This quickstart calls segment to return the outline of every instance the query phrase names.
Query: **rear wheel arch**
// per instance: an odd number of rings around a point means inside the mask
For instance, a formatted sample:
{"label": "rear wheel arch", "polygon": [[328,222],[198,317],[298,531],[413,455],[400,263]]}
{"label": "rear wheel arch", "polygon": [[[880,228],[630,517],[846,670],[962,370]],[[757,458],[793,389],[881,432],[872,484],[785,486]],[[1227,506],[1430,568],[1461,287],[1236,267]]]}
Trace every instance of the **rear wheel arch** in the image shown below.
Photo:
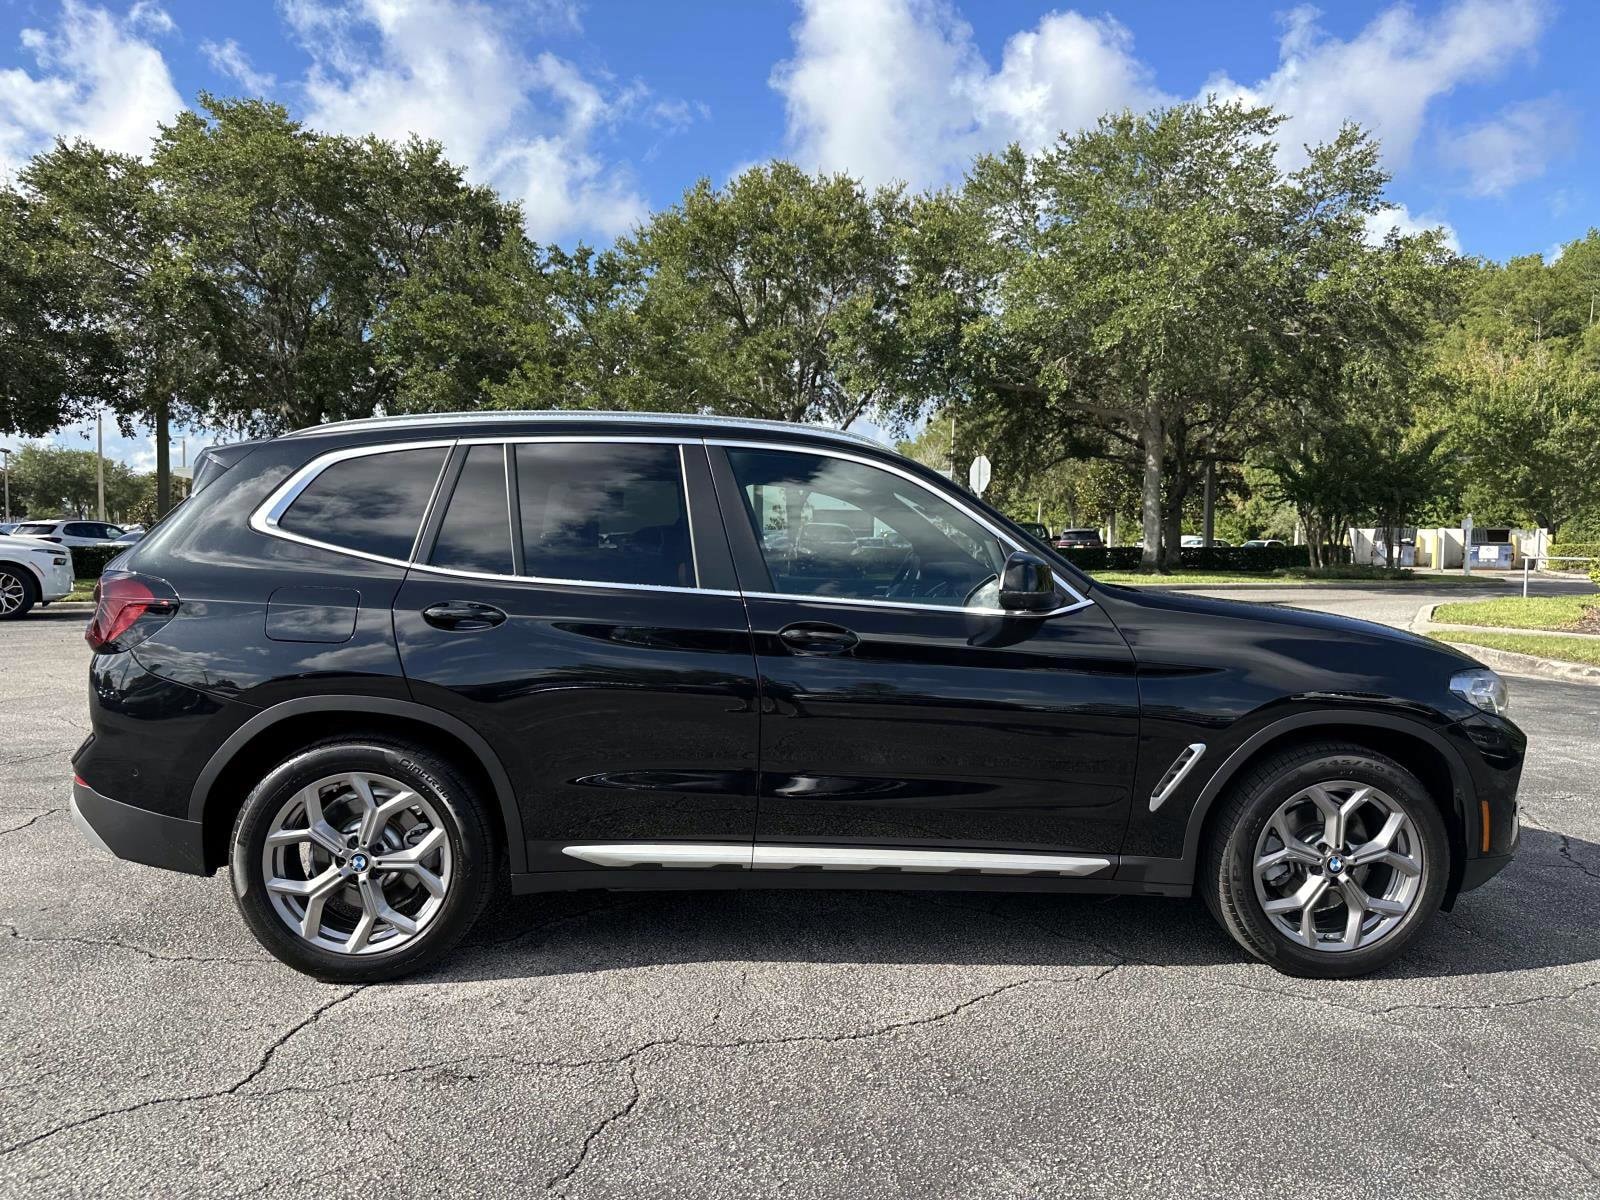
{"label": "rear wheel arch", "polygon": [[1230,755],[1207,782],[1190,816],[1185,841],[1185,859],[1196,864],[1204,839],[1221,808],[1219,802],[1234,781],[1247,775],[1252,766],[1300,745],[1330,742],[1345,742],[1392,758],[1419,780],[1440,809],[1450,844],[1451,863],[1446,888],[1446,908],[1452,902],[1462,883],[1468,843],[1476,828],[1476,816],[1467,800],[1471,787],[1470,775],[1457,754],[1438,733],[1413,722],[1386,714],[1344,713],[1296,714],[1259,730]]}
{"label": "rear wheel arch", "polygon": [[516,796],[507,771],[494,751],[476,731],[448,714],[411,702],[371,696],[316,696],[282,702],[253,715],[214,752],[191,790],[188,818],[202,824],[207,869],[216,869],[226,864],[232,825],[249,792],[273,767],[295,752],[334,737],[375,737],[415,745],[447,759],[485,800],[486,815],[505,847],[512,872],[526,871],[526,848]]}

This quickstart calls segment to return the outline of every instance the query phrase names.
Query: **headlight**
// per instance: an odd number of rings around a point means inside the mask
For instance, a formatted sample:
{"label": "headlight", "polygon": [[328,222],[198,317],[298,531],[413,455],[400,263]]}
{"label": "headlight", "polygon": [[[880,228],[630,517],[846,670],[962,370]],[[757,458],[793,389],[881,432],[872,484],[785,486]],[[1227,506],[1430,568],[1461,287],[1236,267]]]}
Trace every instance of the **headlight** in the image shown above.
{"label": "headlight", "polygon": [[1509,692],[1505,681],[1493,671],[1486,668],[1477,668],[1456,673],[1450,680],[1450,690],[1482,710],[1497,714],[1505,713],[1509,705]]}

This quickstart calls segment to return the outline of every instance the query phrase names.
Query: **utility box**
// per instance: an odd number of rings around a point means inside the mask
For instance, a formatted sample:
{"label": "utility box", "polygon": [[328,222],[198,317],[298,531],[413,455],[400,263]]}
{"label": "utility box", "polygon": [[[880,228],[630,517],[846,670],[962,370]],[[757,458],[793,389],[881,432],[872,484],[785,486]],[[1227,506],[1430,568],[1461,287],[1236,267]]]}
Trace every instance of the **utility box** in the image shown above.
{"label": "utility box", "polygon": [[1490,569],[1511,570],[1513,565],[1515,548],[1513,544],[1508,542],[1475,543],[1470,547],[1472,569]]}

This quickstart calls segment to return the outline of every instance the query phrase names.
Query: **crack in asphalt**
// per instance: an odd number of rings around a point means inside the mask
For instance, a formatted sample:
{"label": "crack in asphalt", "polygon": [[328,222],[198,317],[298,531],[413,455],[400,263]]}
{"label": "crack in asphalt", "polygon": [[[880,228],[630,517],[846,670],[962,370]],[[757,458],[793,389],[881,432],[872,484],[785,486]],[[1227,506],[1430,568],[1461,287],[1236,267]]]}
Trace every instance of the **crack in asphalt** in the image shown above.
{"label": "crack in asphalt", "polygon": [[553,1190],[569,1180],[584,1166],[595,1142],[607,1129],[631,1115],[640,1102],[642,1093],[638,1080],[636,1065],[631,1062],[627,1065],[631,1094],[622,1106],[602,1119],[586,1135],[576,1156],[566,1169],[547,1180],[545,1185],[546,1191]]}
{"label": "crack in asphalt", "polygon": [[36,813],[33,817],[17,825],[8,827],[0,830],[0,836],[18,832],[31,826],[45,817],[62,811],[61,806]]}
{"label": "crack in asphalt", "polygon": [[167,963],[189,963],[276,966],[275,960],[267,956],[244,957],[167,954],[132,943],[110,938],[95,938],[71,935],[40,935],[23,933],[15,924],[0,919],[0,928],[15,940],[32,944],[62,944],[81,945],[96,948],[119,949],[138,954],[152,961]]}
{"label": "crack in asphalt", "polygon": [[0,1149],[1,1158],[42,1143],[63,1133],[90,1125],[109,1118],[163,1105],[210,1100],[236,1094],[267,1069],[280,1049],[300,1033],[319,1021],[330,1011],[372,985],[362,984],[352,986],[340,995],[318,1006],[307,1016],[274,1039],[259,1056],[255,1065],[241,1078],[227,1087],[210,1091],[167,1097],[156,1097],[94,1113],[68,1121]]}

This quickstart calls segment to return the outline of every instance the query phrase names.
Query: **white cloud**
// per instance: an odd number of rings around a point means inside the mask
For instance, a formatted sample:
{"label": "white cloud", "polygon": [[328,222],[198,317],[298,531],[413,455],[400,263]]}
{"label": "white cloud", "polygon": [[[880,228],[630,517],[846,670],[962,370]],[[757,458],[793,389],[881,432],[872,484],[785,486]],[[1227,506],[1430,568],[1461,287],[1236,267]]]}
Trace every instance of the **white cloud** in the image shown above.
{"label": "white cloud", "polygon": [[1288,159],[1298,158],[1298,147],[1329,140],[1348,119],[1377,134],[1387,163],[1392,169],[1406,164],[1419,138],[1429,104],[1460,85],[1489,77],[1531,52],[1549,17],[1544,0],[1457,0],[1426,21],[1402,3],[1384,10],[1348,42],[1329,36],[1316,25],[1317,10],[1304,5],[1286,14],[1278,70],[1253,85],[1241,85],[1222,73],[1210,79],[1201,92],[1273,105],[1293,119],[1281,132]]}
{"label": "white cloud", "polygon": [[201,42],[201,51],[216,70],[236,80],[250,93],[259,96],[272,91],[276,85],[276,78],[273,74],[255,71],[249,57],[234,39],[230,38],[219,44],[209,40]]}
{"label": "white cloud", "polygon": [[1469,190],[1478,195],[1499,195],[1513,187],[1542,175],[1551,161],[1570,150],[1575,140],[1575,120],[1569,107],[1551,97],[1509,105],[1491,120],[1444,139],[1441,149],[1445,160],[1467,172]]}
{"label": "white cloud", "polygon": [[1451,251],[1460,254],[1461,246],[1456,231],[1448,222],[1428,214],[1413,215],[1403,203],[1385,206],[1365,218],[1367,240],[1379,245],[1392,230],[1397,230],[1403,237],[1434,229],[1443,229],[1444,243]]}
{"label": "white cloud", "polygon": [[57,23],[50,29],[24,29],[20,43],[35,61],[35,72],[20,68],[0,70],[0,173],[14,173],[30,155],[48,147],[55,137],[84,137],[107,149],[129,153],[146,153],[159,123],[168,120],[183,107],[162,53],[148,38],[173,32],[173,23],[163,9],[153,3],[139,2],[119,17],[106,9],[65,0]]}
{"label": "white cloud", "polygon": [[970,27],[943,0],[802,0],[802,17],[793,29],[794,55],[775,69],[770,82],[786,99],[790,151],[804,166],[854,174],[874,183],[901,180],[917,186],[956,178],[975,153],[1018,140],[1031,150],[1053,140],[1061,132],[1091,124],[1104,112],[1125,107],[1145,108],[1167,99],[1152,85],[1148,68],[1133,56],[1131,34],[1112,18],[1090,19],[1071,11],[1048,14],[1034,29],[1014,34],[1004,46],[1000,68],[992,71],[974,44]]}
{"label": "white cloud", "polygon": [[[308,0],[288,0],[284,14],[314,62],[304,82],[308,123],[318,128],[404,140],[411,133],[441,141],[450,157],[522,204],[530,236],[549,241],[575,231],[617,234],[647,213],[647,205],[626,168],[602,158],[593,145],[609,126],[633,112],[648,91],[640,87],[615,91],[586,77],[576,66],[552,54],[523,55],[506,20],[475,0],[356,0],[344,5]],[[540,14],[569,14],[569,6],[547,5]]]}

